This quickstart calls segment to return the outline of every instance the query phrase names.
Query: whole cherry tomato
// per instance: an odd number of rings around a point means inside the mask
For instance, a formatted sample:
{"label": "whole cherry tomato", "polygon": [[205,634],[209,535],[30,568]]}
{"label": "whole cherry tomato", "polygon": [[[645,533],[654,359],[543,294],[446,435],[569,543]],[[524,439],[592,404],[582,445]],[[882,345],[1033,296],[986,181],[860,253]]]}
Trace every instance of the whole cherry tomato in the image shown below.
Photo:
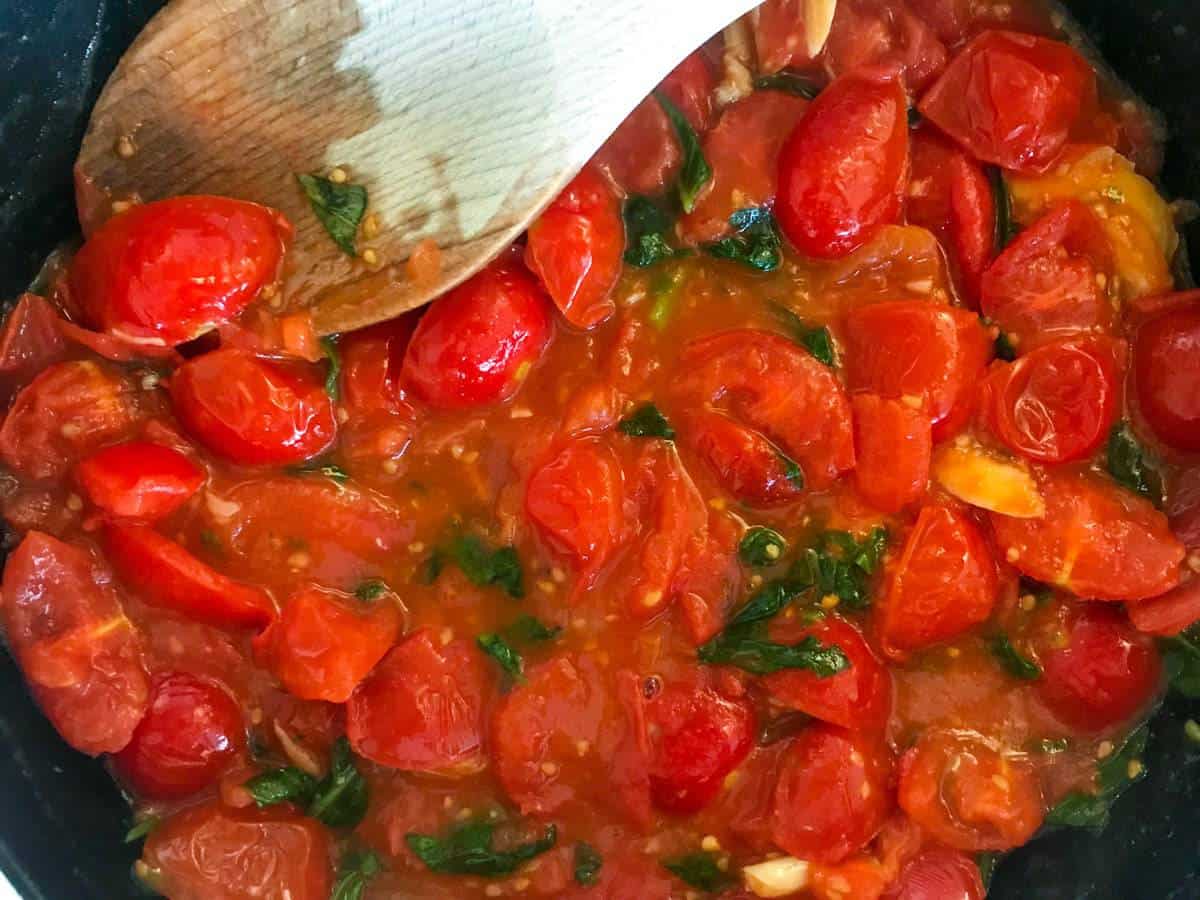
{"label": "whole cherry tomato", "polygon": [[117,771],[141,798],[154,801],[182,800],[212,784],[236,761],[246,744],[245,727],[241,708],[225,687],[213,681],[185,673],[171,673],[156,682],[149,707],[127,746],[113,758]]}
{"label": "whole cherry tomato", "polygon": [[1200,451],[1200,301],[1181,302],[1141,325],[1134,341],[1134,369],[1136,390],[1141,412],[1161,440],[1181,451]]}
{"label": "whole cherry tomato", "polygon": [[820,258],[839,258],[862,246],[885,225],[898,220],[908,167],[907,103],[903,86],[893,71],[862,69],[843,75],[826,88],[813,102],[781,150],[779,165],[779,192],[775,212],[785,237],[803,254]]}
{"label": "whole cherry tomato", "polygon": [[724,488],[740,501],[755,507],[772,507],[796,502],[803,495],[804,481],[802,469],[761,434],[741,424],[724,413],[703,409],[687,416],[679,422],[685,440],[708,465]]}
{"label": "whole cherry tomato", "polygon": [[134,206],[109,220],[91,235],[70,264],[70,290],[96,327],[136,344],[175,345],[237,317],[265,286],[276,279],[292,228],[280,213],[257,204],[216,196],[184,196]]}
{"label": "whole cherry tomato", "polygon": [[408,346],[403,366],[404,385],[411,387],[419,399],[438,409],[457,409],[504,401],[515,393],[550,341],[553,325],[545,292],[517,260],[510,257],[504,257],[435,301],[423,315]]}
{"label": "whole cherry tomato", "polygon": [[922,497],[926,493],[932,452],[932,432],[930,419],[925,413],[899,400],[886,399],[871,393],[858,393],[851,398],[854,414],[855,449],[857,462],[854,475],[855,484],[859,494],[871,505],[883,512],[895,513]]}
{"label": "whole cherry tomato", "polygon": [[935,847],[921,853],[905,865],[900,874],[899,879],[883,896],[883,900],[984,900],[986,892],[982,880],[979,866],[974,859],[962,852]]}
{"label": "whole cherry tomato", "polygon": [[1061,152],[1085,102],[1095,94],[1095,76],[1088,62],[1065,43],[1013,32],[987,30],[962,50],[920,101],[920,113],[982,160],[1018,171],[1045,172]]}
{"label": "whole cherry tomato", "polygon": [[76,477],[85,495],[102,511],[114,516],[152,522],[168,516],[188,501],[205,482],[205,471],[184,454],[169,447],[146,441],[133,441],[108,447],[84,459],[76,469]]}

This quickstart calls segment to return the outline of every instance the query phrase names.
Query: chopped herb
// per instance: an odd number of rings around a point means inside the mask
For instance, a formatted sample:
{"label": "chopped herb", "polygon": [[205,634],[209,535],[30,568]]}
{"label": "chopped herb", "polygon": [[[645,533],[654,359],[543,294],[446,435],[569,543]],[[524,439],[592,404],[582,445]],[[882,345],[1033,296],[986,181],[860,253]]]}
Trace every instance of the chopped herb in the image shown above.
{"label": "chopped herb", "polygon": [[336,403],[340,398],[340,377],[342,366],[337,336],[327,336],[320,339],[322,350],[329,363],[325,383],[325,390],[328,396]]}
{"label": "chopped herb", "polygon": [[1200,698],[1200,626],[1195,625],[1178,635],[1160,640],[1159,645],[1162,651],[1164,663],[1171,689],[1190,699]]}
{"label": "chopped herb", "polygon": [[806,550],[795,563],[791,576],[801,582],[813,585],[820,596],[833,595],[849,609],[860,610],[869,606],[869,576],[873,574],[887,546],[888,532],[884,527],[877,527],[860,539],[844,531],[828,531],[819,536],[813,547]]}
{"label": "chopped herb", "polygon": [[1146,452],[1137,439],[1129,423],[1124,421],[1113,426],[1107,442],[1106,465],[1109,472],[1117,482],[1152,501],[1156,505],[1161,506],[1163,498],[1162,479],[1155,467],[1148,461]]}
{"label": "chopped herb", "polygon": [[[446,554],[473,584],[480,586],[494,586],[502,588],[513,598],[524,597],[523,574],[522,567],[515,548],[510,545],[491,550],[480,537],[473,535],[460,535],[451,542]],[[434,558],[438,560],[433,578],[440,573],[441,562],[439,554],[435,553]]]}
{"label": "chopped herb", "polygon": [[536,618],[530,615],[522,615],[503,630],[504,636],[510,641],[518,643],[535,643],[549,641],[558,637],[564,629],[560,626],[547,626]]}
{"label": "chopped herb", "polygon": [[462,825],[453,829],[446,838],[416,833],[406,834],[406,843],[414,854],[432,871],[445,874],[459,874],[492,877],[510,874],[525,862],[554,847],[557,837],[555,825],[548,826],[541,838],[506,851],[493,850],[492,845],[494,828],[492,824],[479,822]]}
{"label": "chopped herb", "polygon": [[315,792],[317,781],[313,776],[293,766],[287,766],[264,772],[248,780],[244,785],[260,808],[284,802],[289,802],[306,806]]}
{"label": "chopped herb", "polygon": [[709,665],[731,665],[753,674],[764,675],[787,669],[805,669],[821,677],[829,677],[843,671],[850,666],[850,661],[842,649],[835,644],[822,644],[815,636],[807,635],[795,644],[789,645],[771,642],[762,637],[763,629],[758,623],[727,628],[698,649],[698,657],[701,663]]}
{"label": "chopped herb", "polygon": [[1004,361],[1014,361],[1017,356],[1016,349],[1007,333],[1002,330],[1000,330],[993,344],[994,354],[996,358]]}
{"label": "chopped herb", "polygon": [[798,464],[792,459],[781,452],[777,452],[777,456],[784,468],[784,475],[788,482],[792,484],[797,490],[802,490],[805,485],[805,481],[803,472]]}
{"label": "chopped herb", "polygon": [[998,634],[988,640],[988,648],[1008,673],[1017,679],[1030,681],[1039,679],[1042,675],[1042,668],[1034,661],[1017,650],[1013,645],[1007,635]]}
{"label": "chopped herb", "polygon": [[297,477],[312,474],[320,474],[332,481],[340,487],[345,485],[349,481],[350,475],[338,465],[318,460],[302,464],[288,467],[285,471],[290,475]]}
{"label": "chopped herb", "polygon": [[715,855],[707,852],[697,852],[671,860],[662,861],[663,867],[690,886],[706,892],[714,892],[733,884],[734,880],[728,873],[720,869]]}
{"label": "chopped herb", "polygon": [[771,311],[787,329],[794,340],[802,345],[814,358],[830,367],[836,366],[836,358],[832,336],[828,328],[823,326],[811,327],[793,311],[778,303],[771,303],[769,307]]}
{"label": "chopped herb", "polygon": [[623,259],[630,265],[641,268],[648,267],[664,260],[688,254],[688,251],[673,248],[668,239],[673,224],[670,216],[652,200],[644,196],[634,195],[625,202],[623,209],[627,246]]}
{"label": "chopped herb", "polygon": [[580,842],[575,845],[574,852],[574,878],[577,883],[583,886],[589,886],[595,883],[603,863],[602,857],[594,847],[584,842]]}
{"label": "chopped herb", "polygon": [[994,852],[986,852],[977,854],[976,859],[976,863],[979,870],[985,893],[989,890],[997,866],[1002,859],[1001,854]]}
{"label": "chopped herb", "polygon": [[1145,750],[1148,736],[1148,726],[1143,725],[1131,734],[1121,747],[1099,762],[1097,776],[1097,790],[1096,794],[1071,793],[1050,810],[1046,818],[1047,825],[1087,828],[1099,832],[1108,824],[1112,803],[1130,786],[1145,777],[1145,769],[1140,759]]}
{"label": "chopped herb", "polygon": [[738,551],[743,564],[754,567],[763,567],[772,565],[780,561],[787,549],[786,541],[776,530],[762,526],[754,526],[747,531],[739,543]]}
{"label": "chopped herb", "polygon": [[659,409],[653,403],[647,403],[638,408],[634,412],[620,420],[618,428],[622,433],[632,437],[644,437],[659,438],[669,441],[675,439],[676,433]]}
{"label": "chopped herb", "polygon": [[648,316],[649,322],[660,331],[666,327],[679,294],[686,279],[686,270],[679,266],[669,266],[658,274],[651,286],[650,292],[653,301]]}
{"label": "chopped herb", "polygon": [[790,579],[782,579],[769,582],[752,595],[748,601],[732,618],[727,627],[732,628],[768,620],[774,617],[802,593],[809,588],[812,584]]}
{"label": "chopped herb", "polygon": [[368,882],[383,869],[378,854],[369,850],[347,852],[342,858],[338,868],[337,878],[329,900],[361,900]]}
{"label": "chopped herb", "polygon": [[301,174],[297,177],[314,213],[328,234],[342,251],[351,256],[357,255],[355,243],[358,228],[364,216],[367,206],[367,192],[365,186],[346,183],[336,183],[322,176]]}
{"label": "chopped herb", "polygon": [[692,212],[699,194],[712,178],[713,172],[704,156],[699,138],[685,116],[662,92],[656,91],[655,96],[671,123],[680,144],[682,163],[678,178],[677,187],[680,204],[684,212]]}
{"label": "chopped herb", "polygon": [[360,583],[355,589],[354,594],[357,599],[363,602],[373,602],[389,590],[387,585],[382,579],[369,579]]}
{"label": "chopped herb", "polygon": [[812,721],[812,717],[802,712],[789,711],[768,720],[760,726],[756,741],[759,746],[768,746],[796,735]]}
{"label": "chopped herb", "polygon": [[158,816],[148,815],[137,820],[133,826],[127,831],[123,842],[127,844],[138,842],[147,836],[159,826],[161,820]]}
{"label": "chopped herb", "polygon": [[520,655],[503,637],[495,633],[485,633],[477,636],[476,643],[481,650],[496,661],[506,674],[517,680],[521,680],[523,676],[523,661]]}
{"label": "chopped herb", "polygon": [[765,207],[752,207],[735,211],[728,220],[734,231],[734,235],[715,242],[705,244],[703,250],[713,257],[734,261],[761,272],[772,272],[780,266],[782,242],[776,224],[769,209]]}
{"label": "chopped herb", "polygon": [[758,76],[753,83],[755,89],[762,90],[774,90],[783,92],[809,100],[813,100],[820,93],[820,88],[815,81],[805,76],[785,69],[772,74]]}
{"label": "chopped herb", "polygon": [[357,768],[347,738],[343,736],[333,743],[330,771],[321,781],[294,766],[282,767],[262,773],[249,780],[244,784],[260,808],[283,802],[289,802],[306,807],[306,814],[331,827],[355,827],[365,815],[368,802],[368,787]]}
{"label": "chopped herb", "polygon": [[994,239],[996,252],[1003,250],[1015,237],[1019,230],[1012,218],[1011,197],[1001,169],[996,166],[988,166],[988,175],[993,194],[995,209],[995,228]]}

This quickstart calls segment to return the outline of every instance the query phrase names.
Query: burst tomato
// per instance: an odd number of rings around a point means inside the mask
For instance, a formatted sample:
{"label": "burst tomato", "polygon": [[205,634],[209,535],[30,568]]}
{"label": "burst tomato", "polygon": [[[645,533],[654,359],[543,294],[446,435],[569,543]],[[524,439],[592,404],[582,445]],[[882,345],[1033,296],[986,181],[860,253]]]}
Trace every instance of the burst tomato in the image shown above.
{"label": "burst tomato", "polygon": [[167,516],[182,506],[199,490],[205,479],[205,471],[184,454],[169,447],[145,441],[133,441],[104,449],[82,461],[76,469],[76,478],[85,494],[95,506],[109,515],[152,522]]}
{"label": "burst tomato", "polygon": [[685,440],[707,464],[724,488],[739,500],[753,507],[771,507],[796,502],[803,494],[804,481],[801,469],[761,434],[739,423],[723,413],[707,410],[691,414],[680,422]]}
{"label": "burst tomato", "polygon": [[1134,344],[1134,367],[1136,391],[1142,413],[1161,440],[1181,451],[1200,451],[1200,302],[1180,302],[1169,307],[1166,312],[1147,321],[1138,329]]}

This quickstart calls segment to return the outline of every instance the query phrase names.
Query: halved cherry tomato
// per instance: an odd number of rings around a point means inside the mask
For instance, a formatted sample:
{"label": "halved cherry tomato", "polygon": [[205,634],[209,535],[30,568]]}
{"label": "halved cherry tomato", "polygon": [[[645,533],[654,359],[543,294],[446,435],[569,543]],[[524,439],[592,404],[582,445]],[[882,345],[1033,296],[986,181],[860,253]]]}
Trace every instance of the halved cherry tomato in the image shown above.
{"label": "halved cherry tomato", "polygon": [[483,708],[486,679],[482,655],[468,641],[458,640],[442,645],[424,628],[409,635],[388,654],[367,679],[360,684],[347,704],[347,735],[356,753],[381,765],[411,771],[447,774],[469,774],[483,767]]}
{"label": "halved cherry tomato", "polygon": [[403,366],[403,381],[426,403],[440,409],[457,409],[504,401],[515,393],[550,341],[553,326],[548,299],[538,283],[515,258],[505,256],[435,301],[421,318],[407,348]]}
{"label": "halved cherry tomato", "polygon": [[805,729],[786,749],[775,790],[771,818],[772,838],[778,846],[793,856],[822,863],[837,863],[859,850],[879,831],[892,807],[890,785],[891,763],[886,750],[875,740],[826,724],[815,724]]}
{"label": "halved cherry tomato", "polygon": [[899,879],[883,896],[884,900],[983,900],[986,894],[978,864],[969,856],[964,853],[942,848],[933,848],[923,852],[908,863],[901,872]]}
{"label": "halved cherry tomato", "polygon": [[1039,344],[1085,332],[1111,330],[1113,311],[1104,288],[1112,268],[1107,240],[1095,215],[1079,201],[1067,200],[1056,206],[1018,236],[983,273],[980,289],[982,311],[1016,342],[1022,352]]}
{"label": "halved cherry tomato", "polygon": [[932,433],[930,419],[925,413],[899,400],[886,399],[872,393],[858,393],[851,398],[854,414],[855,449],[857,462],[854,477],[857,490],[866,501],[882,512],[895,513],[919,499],[926,491],[932,452]]}
{"label": "halved cherry tomato", "polygon": [[73,748],[92,755],[119,751],[128,743],[146,709],[150,692],[138,635],[124,614],[108,574],[99,573],[86,551],[36,531],[30,532],[8,558],[3,573],[3,618],[8,643],[45,715]]}
{"label": "halved cherry tomato", "polygon": [[1073,729],[1084,732],[1107,731],[1127,722],[1150,705],[1163,685],[1163,669],[1159,654],[1151,638],[1136,631],[1116,607],[1087,604],[1071,610],[1064,625],[1066,644],[1037,648],[1044,676],[1035,683],[1038,695],[1056,717]]}
{"label": "halved cherry tomato", "polygon": [[118,772],[141,798],[156,801],[180,800],[196,793],[217,780],[238,758],[247,743],[241,708],[225,687],[213,681],[186,673],[172,673],[157,681],[149,707],[127,746],[113,758]]}
{"label": "halved cherry tomato", "polygon": [[908,91],[916,93],[944,69],[948,61],[948,52],[932,28],[911,11],[906,0],[840,0],[837,7],[825,50],[825,68],[835,77],[863,66],[887,67],[899,72]]}
{"label": "halved cherry tomato", "polygon": [[964,310],[925,301],[889,301],[853,310],[844,318],[845,362],[847,382],[850,389],[870,391],[882,397],[901,400],[923,410],[935,425],[947,418],[982,372],[991,351],[990,341],[977,316]]}
{"label": "halved cherry tomato", "polygon": [[1088,62],[1066,44],[1025,34],[1003,31],[987,31],[975,38],[953,61],[922,99],[918,108],[923,115],[973,153],[976,158],[1018,171],[1042,172],[1048,168],[1061,152],[1087,98],[1095,95],[1095,76]]}
{"label": "halved cherry tomato", "polygon": [[347,701],[357,686],[386,654],[400,633],[402,623],[399,609],[388,596],[371,605],[339,592],[310,587],[290,597],[278,617],[252,642],[256,659],[272,671],[290,693],[303,699],[342,703]]}
{"label": "halved cherry tomato", "polygon": [[328,900],[333,877],[330,860],[333,849],[328,831],[317,821],[283,807],[231,809],[214,800],[173,814],[147,837],[142,856],[156,889],[176,900]]}
{"label": "halved cherry tomato", "polygon": [[85,494],[95,506],[110,515],[152,522],[168,516],[189,500],[204,483],[205,471],[182,453],[169,447],[146,441],[133,441],[106,448],[83,460],[76,469],[76,477]]}
{"label": "halved cherry tomato", "polygon": [[691,342],[684,350],[680,363],[682,378],[678,388],[680,399],[692,408],[705,404],[716,404],[747,425],[760,432],[800,465],[809,488],[822,489],[855,465],[850,405],[845,393],[833,372],[791,341],[779,335],[751,329],[739,329],[717,333]]}
{"label": "halved cherry tomato", "polygon": [[887,669],[875,655],[857,628],[840,617],[829,615],[813,625],[803,626],[793,623],[773,622],[770,633],[773,641],[792,644],[807,636],[815,637],[823,644],[837,645],[848,658],[851,667],[833,676],[823,677],[802,669],[783,670],[766,676],[762,682],[775,701],[827,722],[851,730],[881,731],[886,724],[891,705],[891,679]]}
{"label": "halved cherry tomato", "polygon": [[908,165],[907,103],[902,85],[893,71],[864,69],[844,74],[825,89],[811,105],[781,150],[779,165],[779,190],[775,213],[785,236],[802,254],[820,258],[841,258],[865,243],[885,225],[898,220]]}
{"label": "halved cherry tomato", "polygon": [[110,522],[104,526],[104,542],[108,558],[121,578],[149,605],[171,610],[198,621],[225,627],[262,627],[276,615],[270,596],[260,589],[236,582],[210,568],[177,543],[145,526]]}
{"label": "halved cherry tomato", "polygon": [[900,556],[890,571],[886,592],[878,609],[878,627],[886,651],[900,656],[953,638],[988,619],[998,596],[999,584],[995,565],[985,540],[971,520],[948,506],[928,505],[922,508]]}
{"label": "halved cherry tomato", "polygon": [[0,456],[8,466],[29,477],[41,479],[59,476],[78,460],[104,445],[129,435],[142,417],[146,405],[137,388],[124,373],[109,364],[90,361],[71,361],[57,364],[45,370],[17,395],[0,429]]}
{"label": "halved cherry tomato", "polygon": [[1023,754],[1008,753],[985,737],[965,731],[927,731],[900,761],[899,805],[924,830],[948,847],[968,852],[1008,850],[1026,843],[1039,829],[1046,811],[1036,774]]}
{"label": "halved cherry tomato", "polygon": [[1157,597],[1129,604],[1127,608],[1130,621],[1140,632],[1161,636],[1175,636],[1200,620],[1200,578],[1193,577],[1175,588]]}
{"label": "halved cherry tomato", "polygon": [[524,256],[525,263],[538,278],[567,321],[578,328],[589,329],[608,319],[616,309],[611,295],[622,268],[624,229],[619,202],[603,179],[593,167],[584,168],[529,228]]}
{"label": "halved cherry tomato", "polygon": [[327,450],[336,438],[336,424],[332,404],[320,381],[307,369],[261,358],[241,350],[226,347],[191,359],[174,372],[170,385],[175,413],[188,431],[213,451],[237,463],[282,465],[302,462]]}
{"label": "halved cherry tomato", "polygon": [[378,411],[410,413],[409,405],[403,400],[400,378],[404,355],[419,318],[417,314],[407,314],[398,318],[343,336],[337,343],[342,365],[341,384],[345,404],[351,413],[366,413]]}
{"label": "halved cherry tomato", "polygon": [[1040,473],[1039,482],[1047,510],[1044,518],[1020,519],[989,513],[999,546],[1019,571],[1040,581],[1060,586],[1082,597],[1109,600],[1138,600],[1162,594],[1178,584],[1185,548],[1171,532],[1165,516],[1148,501],[1105,478],[1086,472],[1047,470]]}
{"label": "halved cherry tomato", "polygon": [[0,334],[0,371],[5,379],[26,380],[60,360],[65,353],[66,346],[58,327],[60,320],[58,313],[45,298],[30,293],[22,294],[5,319]]}
{"label": "halved cherry tomato", "polygon": [[1138,329],[1134,343],[1135,384],[1141,411],[1159,438],[1174,448],[1185,451],[1200,451],[1200,302],[1171,306],[1166,312],[1146,322]]}
{"label": "halved cherry tomato", "polygon": [[647,702],[645,711],[649,737],[649,784],[652,800],[659,809],[678,815],[693,814],[707,806],[721,788],[723,779],[741,763],[753,746],[755,726],[754,712],[746,699],[728,699],[709,687],[670,683]]}
{"label": "halved cherry tomato", "polygon": [[1081,459],[1091,455],[1106,438],[1118,414],[1121,360],[1125,344],[1108,338],[1098,337],[1061,341],[1039,347],[1010,364],[996,363],[987,380],[991,402],[990,417],[997,436],[1010,450],[1035,461],[1057,463]]}
{"label": "halved cherry tomato", "polygon": [[135,343],[171,345],[185,342],[215,326],[233,320],[278,274],[285,249],[293,228],[279,212],[250,202],[215,196],[183,196],[135,206],[109,220],[90,236],[73,260],[70,269],[70,290],[98,328]]}
{"label": "halved cherry tomato", "polygon": [[770,507],[796,502],[803,494],[804,482],[801,469],[761,434],[743,425],[721,412],[702,410],[689,415],[680,422],[684,439],[708,465],[722,485],[738,499],[751,506]]}

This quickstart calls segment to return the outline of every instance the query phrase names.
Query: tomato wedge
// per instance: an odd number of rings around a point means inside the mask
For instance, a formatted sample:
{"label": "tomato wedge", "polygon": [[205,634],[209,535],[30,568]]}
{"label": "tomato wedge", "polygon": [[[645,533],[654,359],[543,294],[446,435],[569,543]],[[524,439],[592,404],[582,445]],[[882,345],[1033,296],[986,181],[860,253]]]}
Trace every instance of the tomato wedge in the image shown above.
{"label": "tomato wedge", "polygon": [[25,381],[63,358],[66,346],[58,327],[61,320],[57,312],[45,298],[31,293],[24,293],[5,318],[0,336],[0,372],[6,380],[11,379],[15,382]]}
{"label": "tomato wedge", "polygon": [[855,485],[862,498],[882,512],[895,513],[921,498],[926,492],[932,453],[932,431],[930,419],[925,413],[899,400],[886,399],[872,393],[860,393],[853,396],[855,446],[857,462],[854,477]]}
{"label": "tomato wedge", "polygon": [[152,522],[166,517],[186,503],[200,488],[206,477],[205,471],[184,454],[169,447],[145,441],[133,441],[104,449],[82,461],[76,470],[76,477],[87,498],[102,511],[114,516]]}
{"label": "tomato wedge", "polygon": [[772,507],[796,502],[803,494],[804,481],[801,469],[762,435],[720,412],[706,410],[691,414],[681,421],[681,428],[686,441],[707,464],[719,481],[734,497],[751,506]]}

